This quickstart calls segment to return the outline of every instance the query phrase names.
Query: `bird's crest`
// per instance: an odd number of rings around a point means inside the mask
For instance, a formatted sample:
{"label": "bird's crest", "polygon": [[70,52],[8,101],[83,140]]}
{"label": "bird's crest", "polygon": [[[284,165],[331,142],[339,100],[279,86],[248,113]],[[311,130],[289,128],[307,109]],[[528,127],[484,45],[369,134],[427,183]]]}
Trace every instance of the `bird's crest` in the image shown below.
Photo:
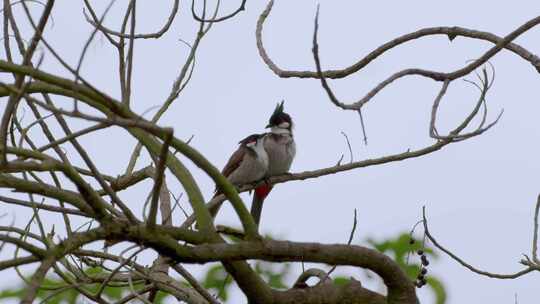
{"label": "bird's crest", "polygon": [[275,109],[270,118],[269,121],[271,123],[274,121],[283,113],[284,109],[284,100],[281,101],[281,102],[277,104]]}

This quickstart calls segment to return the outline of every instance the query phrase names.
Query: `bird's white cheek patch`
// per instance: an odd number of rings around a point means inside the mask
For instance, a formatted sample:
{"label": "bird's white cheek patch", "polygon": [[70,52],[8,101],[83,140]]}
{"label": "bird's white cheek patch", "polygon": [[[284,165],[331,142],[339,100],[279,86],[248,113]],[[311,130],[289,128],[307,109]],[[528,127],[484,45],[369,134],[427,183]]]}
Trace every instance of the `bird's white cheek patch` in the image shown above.
{"label": "bird's white cheek patch", "polygon": [[291,134],[291,133],[288,129],[279,127],[272,127],[271,132],[271,133],[276,134]]}
{"label": "bird's white cheek patch", "polygon": [[281,128],[285,129],[289,128],[290,124],[287,122],[283,122],[279,124],[279,128]]}

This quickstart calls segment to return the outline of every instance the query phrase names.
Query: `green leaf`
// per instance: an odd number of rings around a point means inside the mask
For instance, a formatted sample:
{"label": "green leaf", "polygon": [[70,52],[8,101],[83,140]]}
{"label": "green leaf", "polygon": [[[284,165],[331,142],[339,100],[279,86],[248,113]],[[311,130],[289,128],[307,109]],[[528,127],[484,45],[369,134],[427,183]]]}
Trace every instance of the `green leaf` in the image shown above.
{"label": "green leaf", "polygon": [[286,263],[281,266],[281,268],[275,267],[275,264],[265,262],[257,261],[255,265],[255,271],[262,276],[269,285],[273,288],[280,289],[284,289],[288,288],[284,281],[286,276],[290,270],[290,264]]}
{"label": "green leaf", "polygon": [[434,292],[436,300],[436,304],[443,304],[445,303],[447,298],[447,294],[444,286],[441,281],[440,282],[437,278],[430,276],[428,277],[427,278],[427,284],[431,289]]}
{"label": "green leaf", "polygon": [[333,280],[334,284],[340,286],[348,284],[350,282],[350,278],[344,277],[334,277]]}
{"label": "green leaf", "polygon": [[106,287],[102,293],[111,299],[116,300],[120,300],[122,297],[122,293],[125,288],[117,287]]}
{"label": "green leaf", "polygon": [[0,299],[17,298],[21,299],[23,298],[25,289],[23,288],[19,288],[21,289],[8,289],[0,292]]}
{"label": "green leaf", "polygon": [[232,278],[229,277],[223,266],[219,264],[214,266],[209,269],[203,281],[203,287],[207,289],[215,289],[218,293],[218,297],[225,301],[228,299],[228,295],[227,291],[228,287],[232,282]]}

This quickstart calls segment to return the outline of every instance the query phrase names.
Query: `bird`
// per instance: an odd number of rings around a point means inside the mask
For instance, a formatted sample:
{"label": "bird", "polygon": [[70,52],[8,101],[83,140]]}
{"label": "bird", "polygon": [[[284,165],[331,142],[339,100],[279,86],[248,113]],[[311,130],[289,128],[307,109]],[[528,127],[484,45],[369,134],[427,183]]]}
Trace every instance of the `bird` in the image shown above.
{"label": "bird", "polygon": [[[239,187],[243,185],[250,184],[262,180],[267,174],[269,163],[269,158],[264,146],[264,134],[252,134],[241,140],[237,149],[231,156],[221,172],[235,187]],[[222,204],[210,208],[210,213],[214,218]],[[221,193],[220,190],[216,187],[214,198]]]}
{"label": "bird", "polygon": [[[265,133],[263,137],[263,145],[269,159],[268,169],[265,178],[288,173],[296,153],[296,146],[292,132],[293,126],[293,122],[291,116],[284,111],[284,100],[280,103],[278,103],[268,122],[266,128],[270,128],[270,132]],[[251,208],[251,214],[256,224],[259,226],[262,207],[264,200],[272,189],[272,185],[265,183],[256,188],[254,192]]]}

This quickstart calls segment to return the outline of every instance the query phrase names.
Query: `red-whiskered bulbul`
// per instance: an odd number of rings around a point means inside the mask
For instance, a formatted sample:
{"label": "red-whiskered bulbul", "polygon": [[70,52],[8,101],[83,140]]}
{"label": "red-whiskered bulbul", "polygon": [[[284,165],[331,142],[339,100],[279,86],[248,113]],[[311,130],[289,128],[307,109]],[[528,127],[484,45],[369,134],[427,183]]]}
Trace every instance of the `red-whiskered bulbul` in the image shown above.
{"label": "red-whiskered bulbul", "polygon": [[[238,187],[247,184],[253,183],[262,179],[266,176],[268,170],[269,158],[264,147],[264,134],[253,134],[240,141],[238,149],[232,154],[221,173],[235,186]],[[221,205],[221,204],[210,209],[210,213],[215,216]],[[220,194],[220,190],[216,188],[216,195]]]}
{"label": "red-whiskered bulbul", "polygon": [[[288,172],[290,168],[296,152],[296,147],[292,132],[293,124],[290,115],[284,112],[284,100],[276,106],[276,108],[270,118],[266,128],[270,128],[270,132],[266,133],[263,138],[264,144],[264,148],[268,154],[269,162],[268,170],[266,176],[267,177],[284,174]],[[264,200],[268,194],[272,189],[272,185],[266,184],[256,187],[252,202],[251,213],[257,225],[259,224]]]}

